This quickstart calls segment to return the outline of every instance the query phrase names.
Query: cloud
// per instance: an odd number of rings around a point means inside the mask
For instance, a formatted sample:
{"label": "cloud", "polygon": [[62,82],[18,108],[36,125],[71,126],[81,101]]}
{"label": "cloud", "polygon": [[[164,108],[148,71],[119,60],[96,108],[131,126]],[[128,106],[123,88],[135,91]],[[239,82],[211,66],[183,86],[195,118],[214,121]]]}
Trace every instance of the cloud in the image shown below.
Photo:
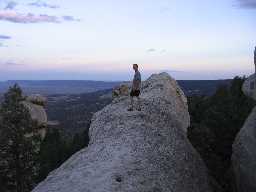
{"label": "cloud", "polygon": [[40,23],[44,22],[53,23],[58,23],[60,22],[58,18],[59,17],[54,16],[50,16],[45,14],[35,15],[31,13],[24,14],[15,12],[16,11],[8,10],[0,10],[0,20],[3,20],[15,23]]}
{"label": "cloud", "polygon": [[156,52],[156,49],[152,48],[145,50],[148,52]]}
{"label": "cloud", "polygon": [[153,48],[149,48],[151,49],[147,49],[146,52],[151,53],[156,52],[161,53],[165,53],[166,51],[166,49],[160,49],[160,50]]}
{"label": "cloud", "polygon": [[168,7],[161,7],[160,9],[160,13],[166,13],[170,11],[171,9]]}
{"label": "cloud", "polygon": [[9,2],[8,2],[5,8],[5,10],[9,10],[7,9],[12,10],[19,4],[17,2],[11,1]]}
{"label": "cloud", "polygon": [[45,14],[36,15],[31,13],[26,13],[26,14],[15,12],[17,11],[11,10],[0,10],[0,20],[7,21],[15,23],[59,23],[62,21],[60,20],[69,21],[80,21],[80,19],[77,19],[72,16],[62,16],[62,18],[60,18],[56,16],[52,16]]}
{"label": "cloud", "polygon": [[1,42],[0,43],[0,48],[5,47],[9,47]]}
{"label": "cloud", "polygon": [[238,0],[239,4],[239,5],[241,8],[245,8],[256,9],[256,0]]}
{"label": "cloud", "polygon": [[12,66],[18,66],[23,65],[25,64],[19,63],[9,61],[5,63],[5,65]]}
{"label": "cloud", "polygon": [[38,7],[48,8],[55,9],[60,8],[60,6],[56,5],[49,4],[45,2],[38,0],[40,1],[36,1],[28,4],[28,5]]}
{"label": "cloud", "polygon": [[66,21],[80,21],[80,19],[77,19],[72,16],[62,16],[62,18]]}
{"label": "cloud", "polygon": [[[6,35],[1,35],[0,33],[0,40],[6,40],[11,39],[11,37]],[[1,42],[0,43],[0,47],[7,47],[7,45],[6,45]]]}
{"label": "cloud", "polygon": [[9,36],[4,35],[0,35],[0,39],[11,39],[11,37]]}
{"label": "cloud", "polygon": [[174,73],[187,73],[187,71],[177,70],[161,70],[160,72]]}

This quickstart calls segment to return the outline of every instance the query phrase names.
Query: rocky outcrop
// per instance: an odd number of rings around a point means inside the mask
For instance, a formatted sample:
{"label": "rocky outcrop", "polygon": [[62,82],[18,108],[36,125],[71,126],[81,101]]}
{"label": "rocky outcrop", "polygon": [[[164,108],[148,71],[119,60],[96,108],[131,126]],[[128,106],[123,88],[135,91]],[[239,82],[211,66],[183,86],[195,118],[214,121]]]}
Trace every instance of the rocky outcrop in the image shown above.
{"label": "rocky outcrop", "polygon": [[118,97],[109,105],[94,115],[90,129],[90,143],[88,147],[76,153],[72,157],[56,170],[51,173],[48,177],[33,190],[33,192],[132,192],[207,192],[211,191],[205,166],[199,155],[191,145],[186,136],[186,132],[190,122],[186,98],[174,79],[173,79],[166,73],[162,73],[157,75],[152,75],[148,80],[143,83],[141,98],[142,107],[142,111],[138,111],[128,112],[129,98],[126,96]]}
{"label": "rocky outcrop", "polygon": [[27,101],[37,105],[45,106],[47,102],[47,99],[41,95],[39,94],[31,94],[33,95],[29,95],[26,99]]}
{"label": "rocky outcrop", "polygon": [[129,86],[124,84],[122,85],[121,85],[117,87],[114,88],[112,93],[112,97],[115,98],[123,96],[128,96],[129,94]]}
{"label": "rocky outcrop", "polygon": [[242,87],[242,89],[245,95],[248,95],[246,96],[251,97],[255,99],[256,101],[256,74],[252,74],[254,75],[249,76],[245,81]]}
{"label": "rocky outcrop", "polygon": [[[233,144],[232,165],[236,185],[235,186],[237,192],[255,192],[256,190],[256,133],[256,106],[250,115],[246,120],[244,125],[238,134]],[[254,87],[255,79],[255,75],[251,75],[245,82],[242,89],[245,94],[246,95],[255,99],[256,99],[256,88]]]}
{"label": "rocky outcrop", "polygon": [[32,119],[36,121],[41,125],[43,124],[46,125],[47,123],[47,115],[45,110],[43,106],[39,105],[37,105],[28,101],[22,101],[22,103],[28,110],[30,114]]}
{"label": "rocky outcrop", "polygon": [[[32,95],[25,98],[27,99],[21,102],[28,110],[32,119],[37,122],[39,126],[38,125],[37,135],[38,133],[43,140],[46,136],[47,128],[48,119],[47,121],[47,115],[46,111],[44,107],[47,99],[39,95]],[[31,133],[29,134],[25,135],[28,137],[29,137],[33,134]]]}

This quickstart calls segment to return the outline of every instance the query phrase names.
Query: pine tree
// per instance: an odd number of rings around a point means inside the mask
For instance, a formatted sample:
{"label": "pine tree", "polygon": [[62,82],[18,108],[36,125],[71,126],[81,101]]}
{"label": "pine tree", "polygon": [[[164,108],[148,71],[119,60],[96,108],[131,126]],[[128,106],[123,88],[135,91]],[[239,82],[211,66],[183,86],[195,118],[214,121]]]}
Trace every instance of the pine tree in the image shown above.
{"label": "pine tree", "polygon": [[46,178],[47,175],[53,170],[59,167],[67,158],[69,154],[67,153],[69,152],[67,144],[62,137],[58,129],[52,129],[46,133],[46,136],[41,144],[39,156],[39,161],[40,165],[38,178],[38,182],[39,182]]}
{"label": "pine tree", "polygon": [[223,188],[223,191],[231,191],[232,182],[227,174],[230,167],[232,151],[232,145],[237,134],[242,127],[246,119],[255,105],[255,101],[252,99],[245,96],[242,91],[242,86],[244,82],[245,78],[235,77],[229,85],[219,87],[213,95],[206,97],[193,96],[193,97],[189,99],[189,110],[191,117],[191,126],[188,130],[188,138],[200,154],[205,161],[210,173]]}
{"label": "pine tree", "polygon": [[50,172],[57,168],[65,161],[76,152],[80,150],[85,147],[87,147],[89,142],[88,129],[81,133],[77,133],[71,140],[64,138],[59,129],[54,128],[49,130],[48,130],[44,139],[41,144],[40,148],[39,159],[40,166],[39,171],[37,182],[40,182],[45,179]]}
{"label": "pine tree", "polygon": [[32,120],[28,110],[25,108],[21,102],[24,99],[22,95],[22,91],[16,83],[14,86],[9,88],[8,92],[4,95],[4,99],[1,105],[0,110],[0,155],[0,176],[1,182],[0,191],[5,192],[28,192],[33,188],[38,167],[37,163],[37,156],[39,148],[38,146],[39,142],[39,138],[36,133],[38,126],[36,122]]}

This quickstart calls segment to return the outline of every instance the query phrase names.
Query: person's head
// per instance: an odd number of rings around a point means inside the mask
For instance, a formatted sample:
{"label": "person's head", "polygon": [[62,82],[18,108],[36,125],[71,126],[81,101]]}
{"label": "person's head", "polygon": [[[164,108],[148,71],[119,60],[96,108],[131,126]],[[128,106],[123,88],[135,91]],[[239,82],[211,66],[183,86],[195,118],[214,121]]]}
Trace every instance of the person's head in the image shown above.
{"label": "person's head", "polygon": [[133,64],[133,68],[136,72],[138,69],[138,64]]}

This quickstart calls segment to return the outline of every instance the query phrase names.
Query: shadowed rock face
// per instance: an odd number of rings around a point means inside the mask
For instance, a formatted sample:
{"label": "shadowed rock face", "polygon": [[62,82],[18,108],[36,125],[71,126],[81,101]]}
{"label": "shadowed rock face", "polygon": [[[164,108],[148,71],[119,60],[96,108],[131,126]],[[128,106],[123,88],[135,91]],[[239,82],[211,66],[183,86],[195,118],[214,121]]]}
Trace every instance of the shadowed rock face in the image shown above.
{"label": "shadowed rock face", "polygon": [[[233,144],[232,165],[235,179],[236,183],[236,190],[239,192],[256,192],[256,106],[250,115],[247,119],[244,125],[238,134]],[[251,75],[245,82],[243,86],[243,92],[248,96],[256,99],[256,87],[251,87],[250,84],[255,83],[256,75]]]}
{"label": "shadowed rock face", "polygon": [[252,98],[256,100],[256,74],[252,74],[254,75],[249,76],[245,81],[243,85],[242,89],[245,95]]}
{"label": "shadowed rock face", "polygon": [[152,75],[148,80],[143,83],[141,99],[142,101],[142,111],[138,111],[128,112],[129,98],[125,96],[117,98],[109,105],[94,115],[90,129],[90,142],[89,147],[80,151],[74,155],[59,168],[51,173],[46,180],[39,184],[32,192],[133,192],[207,192],[211,190],[208,184],[208,178],[205,166],[201,159],[186,137],[186,130],[190,123],[186,98],[176,82],[166,72],[158,75]]}
{"label": "shadowed rock face", "polygon": [[235,176],[236,181],[237,189],[238,192],[255,192],[256,190],[256,108],[254,108],[254,109],[246,121],[243,127],[237,136],[235,141],[233,145],[232,164]]}

